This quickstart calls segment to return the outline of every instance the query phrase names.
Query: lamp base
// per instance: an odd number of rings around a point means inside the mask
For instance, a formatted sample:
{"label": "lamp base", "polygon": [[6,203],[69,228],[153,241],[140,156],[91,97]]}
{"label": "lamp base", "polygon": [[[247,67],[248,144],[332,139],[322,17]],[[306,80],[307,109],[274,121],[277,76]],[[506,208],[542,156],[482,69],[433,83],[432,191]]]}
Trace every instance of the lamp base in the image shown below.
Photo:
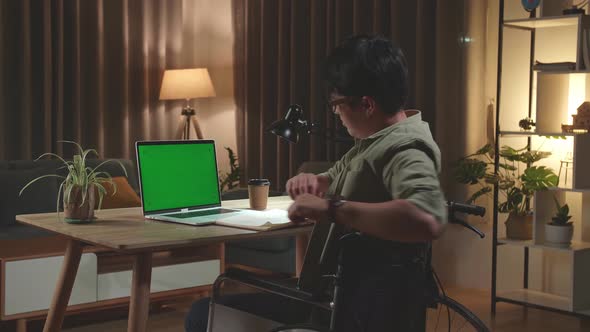
{"label": "lamp base", "polygon": [[196,117],[196,112],[191,106],[187,106],[182,109],[181,115],[185,117],[179,125],[177,132],[177,138],[186,140],[190,139],[190,131],[191,123],[195,131],[198,139],[203,139],[203,135],[200,126]]}

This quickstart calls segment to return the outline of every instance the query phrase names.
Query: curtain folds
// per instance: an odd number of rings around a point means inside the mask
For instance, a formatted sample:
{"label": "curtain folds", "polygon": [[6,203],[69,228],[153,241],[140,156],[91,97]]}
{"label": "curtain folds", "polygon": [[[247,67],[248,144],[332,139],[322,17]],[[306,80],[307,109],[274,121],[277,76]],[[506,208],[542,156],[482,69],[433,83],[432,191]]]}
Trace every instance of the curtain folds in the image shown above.
{"label": "curtain folds", "polygon": [[[176,127],[181,102],[158,102],[158,95],[161,76],[164,69],[194,64],[182,47],[193,43],[183,43],[183,28],[187,23],[183,15],[183,8],[187,6],[184,0],[58,0],[46,1],[24,0],[2,0],[0,4],[0,44],[3,50],[0,56],[0,133],[0,159],[31,159],[46,151],[62,153],[63,149],[58,140],[73,140],[89,148],[96,148],[103,157],[133,157],[133,144],[136,140],[172,138]],[[165,110],[175,109],[174,115]]]}
{"label": "curtain folds", "polygon": [[434,94],[435,50],[435,24],[436,2],[432,0],[407,1],[403,0],[304,0],[298,1],[280,0],[232,0],[235,39],[234,52],[235,65],[234,70],[235,93],[237,110],[238,150],[245,178],[264,177],[271,179],[274,188],[281,189],[289,177],[293,175],[302,162],[309,160],[336,160],[351,146],[315,135],[304,137],[294,146],[264,131],[269,124],[284,116],[289,104],[301,104],[306,119],[318,124],[318,130],[332,134],[337,133],[341,135],[346,133],[332,113],[326,112],[324,91],[321,79],[322,62],[334,46],[349,35],[363,33],[383,35],[397,42],[407,55],[411,81],[411,93],[407,107],[421,109],[425,119],[434,125],[435,115]]}

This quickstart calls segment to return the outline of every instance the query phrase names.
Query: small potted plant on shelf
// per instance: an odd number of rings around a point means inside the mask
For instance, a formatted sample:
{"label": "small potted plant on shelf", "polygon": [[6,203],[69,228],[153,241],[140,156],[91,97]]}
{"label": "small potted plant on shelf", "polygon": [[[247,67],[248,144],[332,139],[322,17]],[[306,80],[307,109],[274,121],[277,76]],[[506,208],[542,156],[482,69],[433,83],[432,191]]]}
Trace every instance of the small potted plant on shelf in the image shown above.
{"label": "small potted plant on shelf", "polygon": [[93,154],[98,157],[97,151],[93,149],[84,150],[78,143],[69,141],[59,141],[63,143],[73,144],[78,148],[78,153],[73,155],[72,161],[67,161],[58,155],[53,153],[45,153],[38,157],[35,161],[47,156],[55,157],[63,162],[62,168],[66,169],[67,174],[65,176],[57,174],[49,174],[38,177],[32,180],[23,187],[18,195],[20,195],[31,185],[41,179],[49,177],[54,177],[62,180],[59,186],[56,205],[56,209],[59,217],[60,205],[60,197],[63,197],[64,220],[69,223],[88,223],[95,219],[94,212],[96,205],[96,196],[98,196],[98,210],[102,205],[102,201],[104,196],[107,192],[103,184],[108,183],[113,187],[113,196],[116,192],[116,183],[114,183],[109,173],[98,170],[105,164],[111,162],[117,162],[121,167],[126,177],[127,175],[126,170],[122,163],[116,160],[106,160],[102,162],[97,166],[93,168],[86,166],[86,160],[89,155]]}
{"label": "small potted plant on shelf", "polygon": [[493,185],[497,185],[502,196],[497,207],[499,212],[509,214],[506,223],[506,236],[512,239],[527,240],[532,238],[532,216],[531,199],[535,192],[557,186],[559,177],[551,169],[544,166],[533,166],[536,162],[549,156],[551,152],[546,152],[530,150],[526,147],[518,150],[508,146],[503,146],[498,154],[502,161],[498,164],[498,173],[494,175],[494,161],[495,151],[491,144],[487,144],[476,152],[460,159],[455,167],[455,179],[460,183],[480,186],[479,190],[472,194],[468,200],[469,204],[481,196],[492,192]]}
{"label": "small potted plant on shelf", "polygon": [[558,200],[554,197],[555,204],[556,208],[556,213],[552,218],[552,222],[547,223],[545,226],[545,241],[549,243],[560,245],[570,245],[573,235],[573,223],[569,221],[572,217],[569,214],[569,207],[567,204],[561,205]]}

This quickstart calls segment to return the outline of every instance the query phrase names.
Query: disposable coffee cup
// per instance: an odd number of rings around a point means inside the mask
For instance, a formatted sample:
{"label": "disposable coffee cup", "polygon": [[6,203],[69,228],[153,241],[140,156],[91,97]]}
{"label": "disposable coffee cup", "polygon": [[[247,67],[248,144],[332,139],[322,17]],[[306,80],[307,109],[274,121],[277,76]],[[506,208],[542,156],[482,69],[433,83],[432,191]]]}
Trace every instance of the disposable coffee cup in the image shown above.
{"label": "disposable coffee cup", "polygon": [[267,205],[270,183],[269,179],[250,179],[248,182],[248,189],[250,208],[256,210],[266,210]]}

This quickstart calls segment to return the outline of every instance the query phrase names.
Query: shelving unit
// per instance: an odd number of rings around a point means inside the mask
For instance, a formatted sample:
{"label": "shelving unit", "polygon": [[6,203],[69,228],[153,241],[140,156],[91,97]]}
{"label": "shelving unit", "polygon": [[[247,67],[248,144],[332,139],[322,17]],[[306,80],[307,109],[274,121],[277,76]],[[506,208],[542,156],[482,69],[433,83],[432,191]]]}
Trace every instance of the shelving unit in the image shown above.
{"label": "shelving unit", "polygon": [[[552,150],[553,156],[538,164],[553,168],[556,172],[567,155],[569,173],[566,181],[563,173],[558,187],[536,193],[532,201],[533,211],[533,238],[527,241],[508,239],[504,236],[503,216],[495,208],[493,217],[492,280],[492,312],[495,312],[497,302],[505,302],[559,312],[580,317],[590,317],[590,153],[590,133],[583,134],[563,133],[560,124],[571,123],[571,116],[582,102],[590,99],[590,70],[583,61],[583,29],[590,29],[590,15],[567,15],[527,18],[516,18],[504,20],[505,16],[528,15],[524,13],[506,13],[504,4],[509,0],[500,0],[496,129],[496,152],[504,145],[519,147],[526,146],[533,149]],[[554,197],[568,204],[574,221],[574,239],[569,246],[558,246],[545,242],[544,227],[555,212]],[[534,61],[547,62],[575,62],[575,70],[533,70]],[[535,131],[523,131],[518,129],[518,120],[529,116],[536,122]],[[498,188],[494,191],[494,207],[498,206],[500,198]],[[500,160],[496,157],[496,170]],[[504,263],[510,268],[502,270]],[[509,8],[519,8],[513,5]]]}

